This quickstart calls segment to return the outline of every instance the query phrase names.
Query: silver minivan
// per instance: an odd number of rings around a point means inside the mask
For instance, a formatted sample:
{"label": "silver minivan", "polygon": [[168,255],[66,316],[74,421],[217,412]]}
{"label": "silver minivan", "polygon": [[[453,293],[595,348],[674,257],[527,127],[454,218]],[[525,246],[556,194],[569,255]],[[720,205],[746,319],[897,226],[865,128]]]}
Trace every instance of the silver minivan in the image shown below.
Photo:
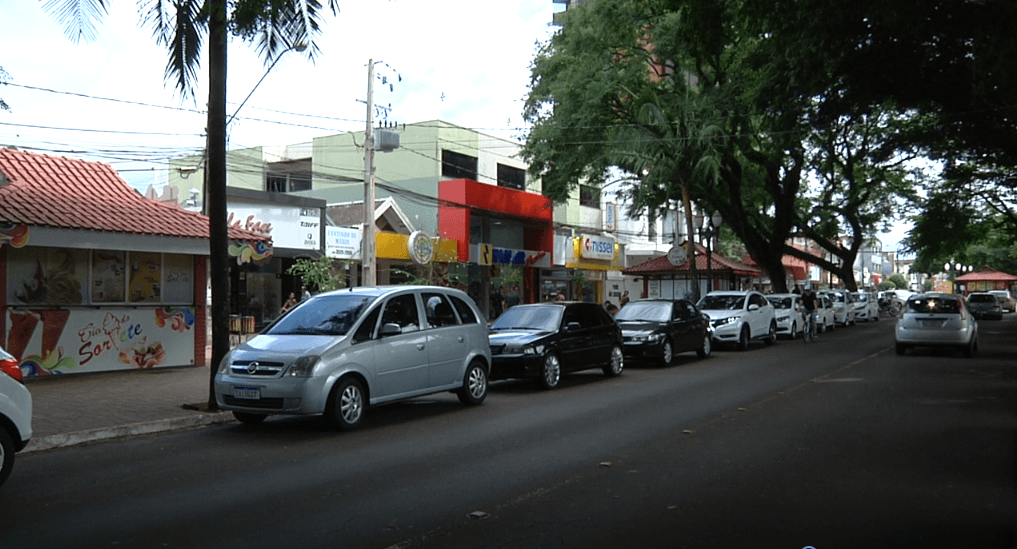
{"label": "silver minivan", "polygon": [[267,327],[262,333],[229,352],[220,363],[213,385],[217,403],[244,423],[259,423],[272,414],[308,415],[321,414],[335,427],[346,430],[358,426],[365,407],[445,391],[454,391],[465,405],[478,405],[486,398],[491,359],[487,325],[475,303],[464,291],[438,286],[391,286],[352,288],[323,293],[306,300]]}

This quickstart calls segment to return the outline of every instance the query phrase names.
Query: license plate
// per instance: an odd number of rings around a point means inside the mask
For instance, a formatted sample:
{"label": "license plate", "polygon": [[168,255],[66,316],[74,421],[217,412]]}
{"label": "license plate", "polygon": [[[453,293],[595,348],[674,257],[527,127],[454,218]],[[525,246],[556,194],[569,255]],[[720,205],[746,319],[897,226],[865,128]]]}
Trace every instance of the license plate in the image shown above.
{"label": "license plate", "polygon": [[943,320],[921,320],[921,326],[927,328],[936,328],[941,327],[945,324]]}
{"label": "license plate", "polygon": [[260,388],[240,387],[234,387],[233,394],[235,398],[256,400],[260,399]]}

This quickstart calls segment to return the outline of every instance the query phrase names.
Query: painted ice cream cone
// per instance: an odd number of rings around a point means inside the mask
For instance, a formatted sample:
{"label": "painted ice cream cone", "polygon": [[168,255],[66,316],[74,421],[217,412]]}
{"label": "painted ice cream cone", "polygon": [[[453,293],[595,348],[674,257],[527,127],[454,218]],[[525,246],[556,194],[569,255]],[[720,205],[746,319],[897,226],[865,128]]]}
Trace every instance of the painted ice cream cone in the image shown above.
{"label": "painted ice cream cone", "polygon": [[41,353],[41,357],[47,357],[55,349],[69,317],[70,311],[65,309],[41,310],[43,321],[43,337]]}
{"label": "painted ice cream cone", "polygon": [[40,318],[39,314],[33,311],[11,311],[10,316],[12,325],[8,337],[6,348],[7,352],[11,354],[19,361],[23,358],[23,354],[35,330],[37,324]]}

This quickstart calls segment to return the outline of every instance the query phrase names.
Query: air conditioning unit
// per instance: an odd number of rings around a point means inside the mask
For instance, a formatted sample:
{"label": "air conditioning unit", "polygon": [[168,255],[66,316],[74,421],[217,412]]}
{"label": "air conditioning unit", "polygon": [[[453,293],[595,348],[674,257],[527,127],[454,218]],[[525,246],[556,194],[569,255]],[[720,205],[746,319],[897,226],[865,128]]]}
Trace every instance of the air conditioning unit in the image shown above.
{"label": "air conditioning unit", "polygon": [[399,133],[392,131],[379,129],[374,131],[374,147],[376,151],[385,152],[390,152],[400,147],[400,137]]}

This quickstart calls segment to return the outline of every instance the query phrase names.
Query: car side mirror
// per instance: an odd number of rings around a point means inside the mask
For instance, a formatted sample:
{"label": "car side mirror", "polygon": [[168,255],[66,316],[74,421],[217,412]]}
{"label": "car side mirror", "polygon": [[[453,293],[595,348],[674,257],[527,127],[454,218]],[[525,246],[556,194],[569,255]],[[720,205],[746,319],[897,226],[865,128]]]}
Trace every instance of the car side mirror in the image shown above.
{"label": "car side mirror", "polygon": [[748,311],[752,312],[760,309],[760,306],[757,304],[750,304],[748,307]]}
{"label": "car side mirror", "polygon": [[402,333],[402,329],[398,324],[394,323],[387,323],[382,326],[380,334],[382,337],[386,336],[397,335]]}
{"label": "car side mirror", "polygon": [[566,331],[576,331],[580,329],[581,329],[581,327],[580,323],[576,322],[569,322],[566,326]]}

